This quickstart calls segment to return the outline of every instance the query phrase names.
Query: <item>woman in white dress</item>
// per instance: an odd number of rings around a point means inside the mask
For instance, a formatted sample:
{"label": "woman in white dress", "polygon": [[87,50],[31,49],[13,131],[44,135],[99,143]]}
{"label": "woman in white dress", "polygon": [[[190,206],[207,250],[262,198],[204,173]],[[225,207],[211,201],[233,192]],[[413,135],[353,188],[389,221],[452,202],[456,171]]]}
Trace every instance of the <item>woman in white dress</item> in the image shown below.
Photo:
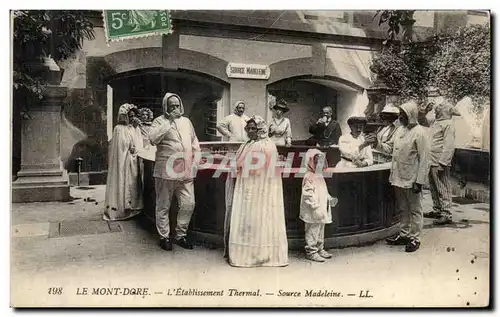
{"label": "woman in white dress", "polygon": [[337,163],[336,168],[356,168],[369,166],[373,164],[373,156],[371,146],[364,138],[362,134],[363,129],[367,122],[366,118],[362,117],[350,117],[347,121],[351,131],[347,134],[343,134],[339,139],[339,148],[341,156],[341,161]]}
{"label": "woman in white dress", "polygon": [[[237,267],[252,267],[269,266],[276,267],[288,265],[288,247],[285,222],[283,192],[281,173],[276,173],[272,162],[272,158],[276,159],[278,154],[276,146],[268,136],[268,130],[264,119],[258,116],[253,116],[247,123],[245,129],[250,140],[241,145],[236,155],[236,164],[238,171],[232,197],[230,212],[225,220],[230,224],[226,227],[229,232],[226,243],[229,265]],[[266,164],[258,169],[249,169],[250,162],[249,155],[253,158],[257,156],[262,159],[266,157]]]}
{"label": "woman in white dress", "polygon": [[292,135],[290,122],[288,118],[283,115],[289,111],[286,101],[282,100],[277,102],[273,109],[275,111],[275,115],[272,120],[269,126],[269,135],[271,139],[276,145],[283,146],[291,146]]}
{"label": "woman in white dress", "polygon": [[137,152],[142,148],[143,142],[139,127],[140,121],[137,117],[137,110],[135,106],[131,104],[124,104],[119,108],[118,115],[117,124],[114,129],[113,134],[109,148],[109,157],[107,181],[106,186],[104,219],[109,221],[124,220],[132,217],[140,213],[143,209],[142,190],[142,184],[139,171]]}

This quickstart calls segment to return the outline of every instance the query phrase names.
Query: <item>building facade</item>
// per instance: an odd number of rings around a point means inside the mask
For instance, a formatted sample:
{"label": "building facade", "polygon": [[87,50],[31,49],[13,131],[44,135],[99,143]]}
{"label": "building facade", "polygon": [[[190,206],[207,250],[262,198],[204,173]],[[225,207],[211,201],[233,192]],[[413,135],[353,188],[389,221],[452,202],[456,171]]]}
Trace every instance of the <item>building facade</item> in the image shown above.
{"label": "building facade", "polygon": [[[216,123],[232,112],[233,104],[238,100],[245,101],[248,115],[258,114],[269,120],[272,116],[270,105],[275,98],[285,98],[291,110],[287,115],[292,123],[293,140],[299,141],[308,139],[308,125],[317,120],[319,112],[323,106],[331,106],[344,132],[348,130],[346,119],[352,115],[362,115],[369,102],[367,90],[373,83],[369,68],[373,53],[380,48],[386,36],[386,30],[378,25],[378,19],[373,19],[375,11],[172,11],[173,34],[106,43],[101,12],[95,11],[95,39],[84,42],[83,47],[74,57],[61,63],[64,73],[61,85],[68,88],[68,96],[64,102],[61,129],[61,158],[65,167],[70,173],[76,171],[75,158],[83,158],[81,171],[102,174],[107,168],[107,144],[111,137],[118,108],[122,103],[131,103],[152,109],[155,115],[161,114],[161,100],[166,92],[175,92],[182,98],[186,116],[192,120],[201,141],[221,140],[215,128]],[[415,40],[423,39],[442,30],[472,23],[484,23],[490,20],[487,13],[469,11],[416,11]]]}

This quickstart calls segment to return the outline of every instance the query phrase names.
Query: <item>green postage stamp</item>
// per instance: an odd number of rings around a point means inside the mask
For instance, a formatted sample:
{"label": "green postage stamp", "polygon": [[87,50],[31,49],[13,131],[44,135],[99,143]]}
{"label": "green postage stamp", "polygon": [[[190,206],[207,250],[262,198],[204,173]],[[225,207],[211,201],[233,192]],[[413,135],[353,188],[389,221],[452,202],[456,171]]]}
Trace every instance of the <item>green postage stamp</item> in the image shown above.
{"label": "green postage stamp", "polygon": [[130,39],[150,36],[154,35],[167,34],[172,33],[172,25],[170,17],[170,12],[167,10],[103,10],[104,25],[107,41],[119,41],[125,39]]}

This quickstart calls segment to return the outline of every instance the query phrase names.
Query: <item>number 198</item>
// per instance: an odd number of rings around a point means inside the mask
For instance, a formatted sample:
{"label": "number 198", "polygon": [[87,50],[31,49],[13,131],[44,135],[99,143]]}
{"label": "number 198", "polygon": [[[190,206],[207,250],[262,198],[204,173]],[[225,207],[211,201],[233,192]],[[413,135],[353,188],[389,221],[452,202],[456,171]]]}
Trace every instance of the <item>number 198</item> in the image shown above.
{"label": "number 198", "polygon": [[50,287],[48,290],[48,294],[53,295],[62,295],[63,289],[62,287]]}

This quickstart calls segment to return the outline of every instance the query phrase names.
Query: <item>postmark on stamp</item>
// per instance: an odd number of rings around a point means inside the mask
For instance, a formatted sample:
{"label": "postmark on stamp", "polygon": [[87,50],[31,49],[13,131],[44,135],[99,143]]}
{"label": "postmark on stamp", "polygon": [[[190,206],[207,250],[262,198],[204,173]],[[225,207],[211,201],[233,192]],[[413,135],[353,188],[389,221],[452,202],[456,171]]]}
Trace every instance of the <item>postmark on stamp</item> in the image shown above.
{"label": "postmark on stamp", "polygon": [[156,35],[172,33],[172,25],[169,10],[103,10],[103,14],[106,39],[108,42],[113,41],[120,41],[124,39],[131,39]]}

